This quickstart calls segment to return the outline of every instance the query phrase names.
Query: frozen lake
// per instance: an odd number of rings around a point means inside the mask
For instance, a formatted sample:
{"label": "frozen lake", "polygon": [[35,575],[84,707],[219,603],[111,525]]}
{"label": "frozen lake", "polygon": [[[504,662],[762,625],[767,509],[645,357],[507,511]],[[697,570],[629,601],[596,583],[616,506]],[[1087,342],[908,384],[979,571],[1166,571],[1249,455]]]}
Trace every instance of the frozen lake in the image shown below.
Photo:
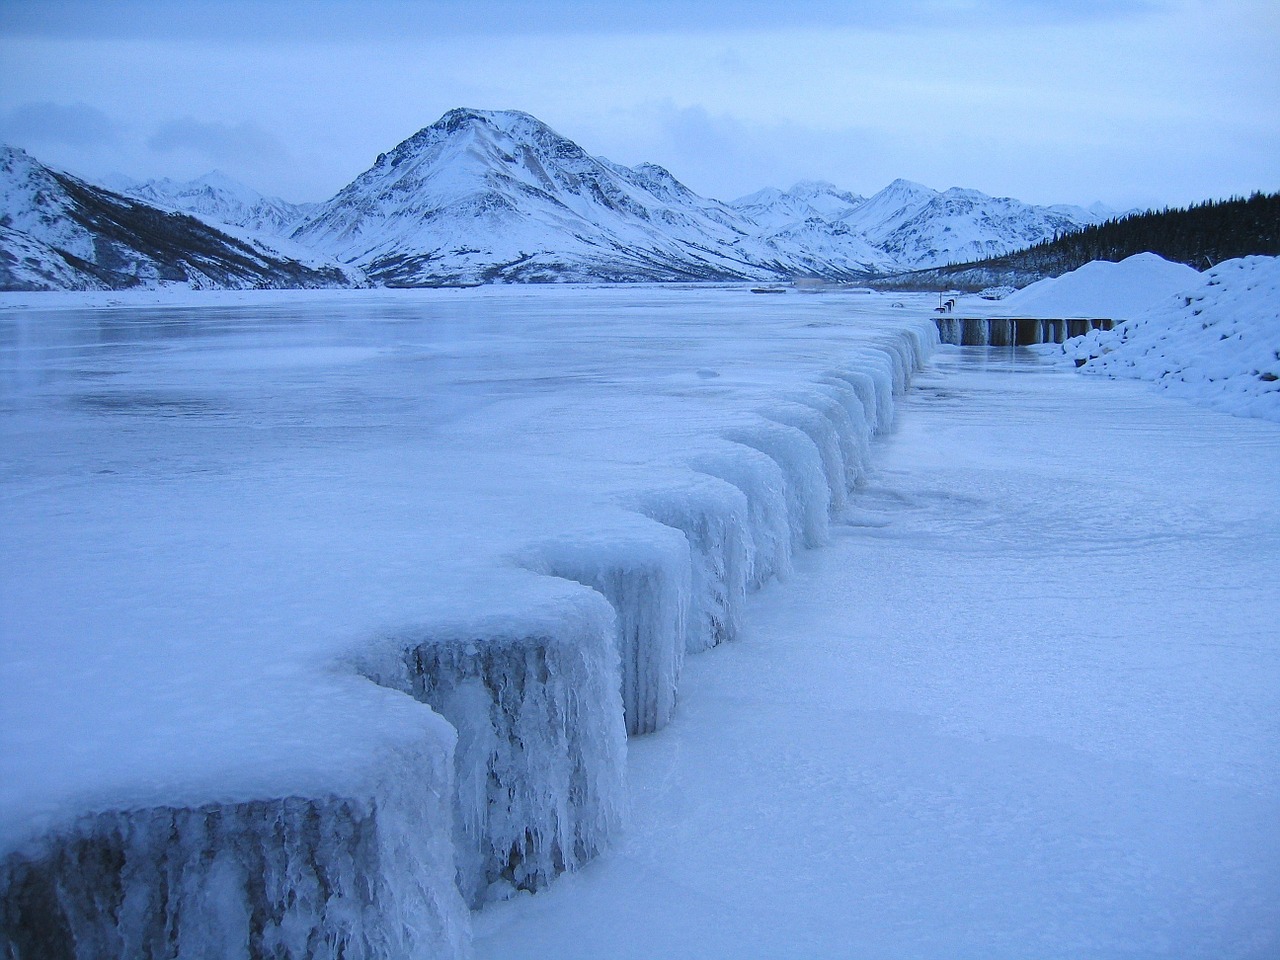
{"label": "frozen lake", "polygon": [[743,639],[689,662],[679,715],[669,728],[630,745],[633,826],[621,847],[539,895],[487,908],[477,923],[478,957],[499,958],[1129,957],[1275,957],[1280,948],[1280,585],[1280,431],[1272,424],[1205,412],[1136,385],[1080,377],[1019,352],[943,347],[901,406],[897,432],[875,446],[870,484],[853,498],[829,548],[804,555],[791,582],[766,588],[749,602]]}
{"label": "frozen lake", "polygon": [[[623,816],[625,733],[658,729],[672,718],[685,653],[735,638],[747,590],[788,571],[794,551],[827,541],[829,517],[866,469],[869,434],[891,422],[893,401],[936,338],[920,298],[753,296],[744,289],[548,288],[217,295],[149,304],[147,293],[90,309],[6,309],[0,316],[0,605],[4,610],[0,690],[0,853],[21,852],[8,883],[49,890],[28,864],[57,863],[59,845],[84,841],[129,864],[123,884],[76,870],[81,903],[97,903],[101,886],[149,888],[161,863],[185,864],[179,897],[195,943],[230,937],[248,917],[284,912],[273,938],[342,916],[287,889],[257,890],[262,857],[292,857],[297,870],[325,869],[386,890],[358,907],[369,919],[332,939],[373,936],[373,953],[452,950],[468,938],[449,858],[459,858],[462,897],[474,904],[512,887],[534,887],[606,846]],[[337,845],[280,838],[275,825],[314,817],[338,826],[365,817],[387,848],[377,857],[353,835]],[[126,944],[166,920],[129,911]],[[461,834],[454,838],[440,805],[452,803]],[[232,832],[221,842],[205,828],[212,817]]]}
{"label": "frozen lake", "polygon": [[[1021,352],[942,349],[898,406],[895,431],[891,395],[932,343],[931,296],[752,296],[742,289],[552,288],[213,296],[185,303],[0,312],[0,691],[0,852],[30,850],[76,821],[97,843],[137,837],[125,883],[149,884],[156,863],[189,864],[183,902],[193,944],[221,943],[244,917],[230,909],[273,843],[294,871],[340,867],[377,891],[365,920],[374,954],[450,953],[471,938],[451,872],[458,859],[462,897],[474,905],[608,852],[536,895],[488,905],[473,916],[479,957],[1271,956],[1279,942],[1280,682],[1276,426],[1198,410],[1135,386],[1080,377]],[[266,823],[318,817],[335,835],[367,817],[392,846],[318,850],[259,830]],[[284,887],[245,909],[299,914],[274,937],[328,923],[326,908]],[[239,831],[230,863],[205,829],[212,810]],[[465,836],[448,837],[449,777]],[[433,704],[459,732],[453,772],[454,732],[400,690]],[[425,674],[401,677],[407,650]],[[126,820],[74,820],[124,808]]]}

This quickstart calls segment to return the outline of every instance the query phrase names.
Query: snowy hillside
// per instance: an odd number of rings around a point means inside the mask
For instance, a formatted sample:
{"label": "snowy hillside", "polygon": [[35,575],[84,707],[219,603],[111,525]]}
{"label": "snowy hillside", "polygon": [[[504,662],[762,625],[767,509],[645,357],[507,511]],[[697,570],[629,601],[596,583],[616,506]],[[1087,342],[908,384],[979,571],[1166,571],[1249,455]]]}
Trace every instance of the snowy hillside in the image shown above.
{"label": "snowy hillside", "polygon": [[852,263],[875,272],[888,272],[945,265],[997,255],[1053,237],[1055,233],[1106,220],[1106,209],[1067,206],[1039,207],[1008,198],[994,198],[975,190],[952,188],[942,192],[899,178],[870,198],[862,198],[825,183],[802,182],[786,192],[768,188],[735,201],[730,205],[762,226],[765,236],[791,254],[796,248],[822,254],[826,261]]}
{"label": "snowy hillside", "polygon": [[994,198],[975,190],[953,188],[940,192],[899,178],[843,218],[842,222],[861,234],[903,268],[923,268],[989,257],[1050,238],[1057,232],[1104,220],[1106,215],[1075,207],[1038,207],[1008,198]]}
{"label": "snowy hillside", "polygon": [[730,202],[730,206],[755,222],[767,232],[817,218],[824,221],[836,220],[865,202],[864,198],[824,181],[801,181],[785,192],[771,187]]}
{"label": "snowy hillside", "polygon": [[1144,313],[1110,331],[1096,330],[1063,345],[1067,356],[1082,365],[1082,372],[1152,381],[1172,393],[1230,413],[1280,422],[1280,258],[1249,257],[1225,262],[1206,272],[1198,283],[1173,296],[1166,296]]}
{"label": "snowy hillside", "polygon": [[977,260],[1001,254],[1051,238],[1057,233],[1099,221],[1082,209],[1074,216],[1058,208],[1037,207],[1009,198],[993,198],[975,190],[952,188],[930,196],[919,206],[912,204],[874,230],[873,235],[884,251],[903,264],[926,267]]}
{"label": "snowy hillside", "polygon": [[105,190],[42,165],[19,148],[0,147],[0,289],[76,289],[95,290],[175,284],[206,288],[349,286],[351,279],[337,264],[315,267],[247,238],[235,238],[193,217],[165,211]]}
{"label": "snowy hillside", "polygon": [[274,197],[268,197],[216,170],[195,180],[184,182],[163,178],[130,185],[118,191],[156,206],[188,213],[206,221],[240,227],[265,236],[287,237],[317,204],[312,203],[296,204]]}
{"label": "snowy hillside", "polygon": [[[765,189],[728,204],[697,195],[662,167],[647,162],[630,168],[593,155],[525,112],[455,109],[378,158],[375,164],[324,204],[295,204],[269,197],[216,171],[191,182],[113,180],[122,194],[156,209],[188,213],[262,257],[333,273],[339,262],[383,285],[432,286],[500,281],[611,281],[783,280],[801,276],[855,280],[1004,253],[1105,218],[1105,211],[1075,207],[1039,207],[955,187],[943,192],[900,179],[866,199],[823,181],[801,181],[788,190]],[[104,279],[74,259],[96,262],[98,244],[128,242],[102,233],[103,221],[64,216],[35,201],[42,191],[21,186],[34,159],[6,160],[7,198],[2,226],[27,235],[4,240],[4,284],[12,288],[70,288],[181,281],[188,273],[165,263],[180,253],[155,251],[142,258],[108,253],[109,270],[140,279]],[[194,269],[190,282],[205,286],[237,286],[251,281],[211,266]],[[119,195],[83,184],[99,196]],[[260,283],[292,283],[280,276]]]}
{"label": "snowy hillside", "polygon": [[776,251],[750,233],[755,226],[724,204],[696,196],[660,167],[647,164],[632,169],[593,157],[531,116],[519,112],[456,109],[378,158],[376,164],[306,219],[293,238],[364,268],[372,277],[391,285],[425,285],[453,282],[571,280],[712,280],[775,278],[789,273]]}

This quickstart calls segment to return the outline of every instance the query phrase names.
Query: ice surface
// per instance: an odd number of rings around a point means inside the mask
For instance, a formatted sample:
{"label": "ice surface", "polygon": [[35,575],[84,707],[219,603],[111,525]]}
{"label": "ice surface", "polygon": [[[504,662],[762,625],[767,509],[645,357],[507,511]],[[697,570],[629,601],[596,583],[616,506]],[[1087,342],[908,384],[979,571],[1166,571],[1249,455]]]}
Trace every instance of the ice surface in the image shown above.
{"label": "ice surface", "polygon": [[[611,843],[627,804],[621,772],[624,722],[635,733],[667,724],[676,709],[684,654],[735,638],[745,593],[790,569],[794,549],[827,540],[830,508],[862,477],[867,436],[892,423],[893,395],[936,342],[924,310],[905,315],[880,297],[757,298],[740,289],[487,289],[459,291],[189,296],[161,293],[6,298],[0,318],[0,539],[3,658],[0,662],[0,855],[6,857],[6,909],[89,855],[137,864],[117,896],[150,904],[127,936],[152,937],[175,916],[250,915],[251,936],[320,936],[357,956],[361,935],[391,943],[409,924],[440,953],[465,949],[468,903],[539,887]],[[356,921],[280,904],[245,880],[266,849],[283,861],[388,887]],[[313,838],[281,842],[288,809],[309,822],[346,817],[398,846],[376,879],[362,846],[317,850]],[[158,891],[148,824],[174,823],[165,857],[208,872],[198,891],[178,884]],[[221,859],[209,823],[234,823],[236,855]],[[91,942],[108,943],[109,893]],[[67,924],[49,919],[39,928],[52,938]],[[411,820],[421,839],[396,840]]]}
{"label": "ice surface", "polygon": [[376,682],[405,692],[439,712],[458,731],[454,803],[458,886],[472,907],[517,889],[536,890],[563,871],[579,867],[606,847],[623,821],[623,767],[625,752],[613,610],[599,594],[558,580],[539,578],[521,590],[483,597],[487,610],[482,618],[466,611],[480,596],[468,596],[451,615],[442,611],[435,620],[391,632],[354,662],[358,669]]}
{"label": "ice surface", "polygon": [[538,895],[491,906],[475,917],[477,955],[484,960],[631,958],[771,960],[846,957],[1013,960],[1037,957],[1270,959],[1280,955],[1280,740],[1280,634],[1276,629],[1280,557],[1280,424],[1226,417],[1160,396],[1143,385],[1078,376],[1027,351],[941,348],[900,406],[899,428],[877,447],[872,476],[830,526],[831,547],[797,556],[791,582],[749,596],[744,638],[686,662],[678,716],[662,734],[629,745],[633,815],[625,839],[587,868]]}

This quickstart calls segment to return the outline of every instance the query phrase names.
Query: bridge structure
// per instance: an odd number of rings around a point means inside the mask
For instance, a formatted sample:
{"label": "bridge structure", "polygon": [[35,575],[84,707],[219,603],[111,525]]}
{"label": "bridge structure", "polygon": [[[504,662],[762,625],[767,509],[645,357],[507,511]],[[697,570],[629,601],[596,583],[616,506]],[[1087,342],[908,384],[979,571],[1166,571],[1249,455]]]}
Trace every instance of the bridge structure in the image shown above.
{"label": "bridge structure", "polygon": [[1043,343],[1061,343],[1072,337],[1083,335],[1093,329],[1110,330],[1116,322],[1109,318],[1032,318],[1010,317],[962,317],[942,315],[934,318],[943,343],[959,345],[1021,346]]}

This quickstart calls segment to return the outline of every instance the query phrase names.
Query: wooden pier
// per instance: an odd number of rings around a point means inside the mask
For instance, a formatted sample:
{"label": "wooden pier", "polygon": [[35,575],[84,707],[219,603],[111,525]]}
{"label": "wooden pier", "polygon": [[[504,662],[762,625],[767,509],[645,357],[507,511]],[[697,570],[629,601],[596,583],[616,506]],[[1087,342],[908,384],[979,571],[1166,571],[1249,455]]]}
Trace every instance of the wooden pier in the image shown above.
{"label": "wooden pier", "polygon": [[959,317],[941,315],[934,318],[943,343],[959,345],[1021,346],[1043,343],[1061,343],[1072,337],[1083,335],[1093,329],[1111,330],[1115,322],[1108,318],[1067,318]]}

